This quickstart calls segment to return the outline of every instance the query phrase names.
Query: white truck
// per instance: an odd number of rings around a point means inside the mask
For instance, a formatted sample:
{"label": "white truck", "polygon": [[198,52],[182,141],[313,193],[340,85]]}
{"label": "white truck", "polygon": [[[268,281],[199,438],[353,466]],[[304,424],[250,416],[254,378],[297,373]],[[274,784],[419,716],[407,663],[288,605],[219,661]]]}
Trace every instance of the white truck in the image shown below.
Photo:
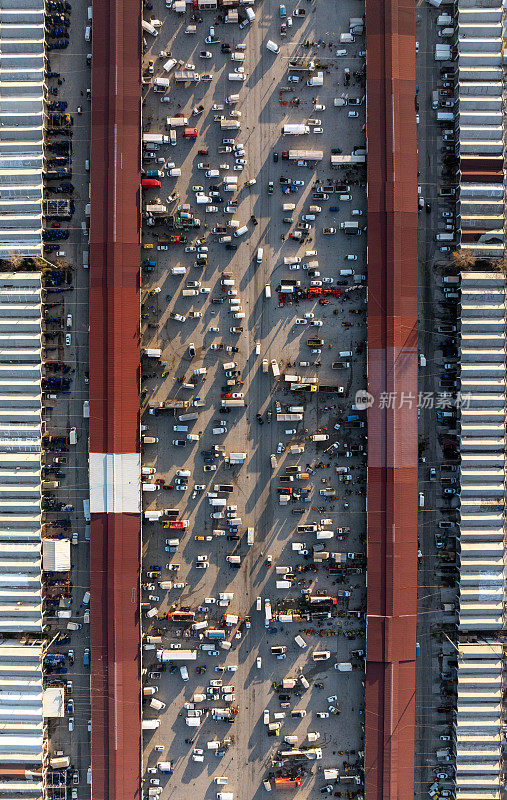
{"label": "white truck", "polygon": [[282,131],[283,135],[304,135],[310,133],[310,128],[308,125],[295,123],[284,124]]}

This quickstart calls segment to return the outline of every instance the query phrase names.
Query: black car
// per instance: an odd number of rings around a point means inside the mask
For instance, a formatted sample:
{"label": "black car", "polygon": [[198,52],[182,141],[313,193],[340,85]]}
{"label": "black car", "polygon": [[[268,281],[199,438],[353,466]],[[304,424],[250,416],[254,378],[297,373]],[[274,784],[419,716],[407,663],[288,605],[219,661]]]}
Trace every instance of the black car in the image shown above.
{"label": "black car", "polygon": [[432,207],[431,208],[431,203],[427,202],[425,204],[425,209],[426,213],[431,213]]}
{"label": "black car", "polygon": [[279,152],[275,151],[273,153],[273,159],[274,163],[277,163],[278,161],[278,153]]}

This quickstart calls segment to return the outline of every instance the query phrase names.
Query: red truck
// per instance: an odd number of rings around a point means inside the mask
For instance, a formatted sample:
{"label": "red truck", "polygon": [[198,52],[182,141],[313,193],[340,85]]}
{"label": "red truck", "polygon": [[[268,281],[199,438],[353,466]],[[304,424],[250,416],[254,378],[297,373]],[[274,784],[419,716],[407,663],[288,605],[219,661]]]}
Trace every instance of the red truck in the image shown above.
{"label": "red truck", "polygon": [[142,187],[145,188],[161,188],[162,185],[160,181],[156,179],[152,178],[143,178],[142,181]]}

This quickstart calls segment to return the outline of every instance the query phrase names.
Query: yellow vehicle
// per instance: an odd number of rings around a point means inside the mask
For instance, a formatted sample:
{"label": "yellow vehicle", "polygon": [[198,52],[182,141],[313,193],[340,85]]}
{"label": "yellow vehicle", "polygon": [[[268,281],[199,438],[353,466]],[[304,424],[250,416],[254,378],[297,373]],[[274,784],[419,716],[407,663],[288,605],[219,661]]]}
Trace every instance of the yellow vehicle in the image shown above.
{"label": "yellow vehicle", "polygon": [[154,246],[153,243],[143,244],[143,249],[153,249]]}
{"label": "yellow vehicle", "polygon": [[197,541],[205,541],[205,537],[201,535],[197,535],[193,538]]}

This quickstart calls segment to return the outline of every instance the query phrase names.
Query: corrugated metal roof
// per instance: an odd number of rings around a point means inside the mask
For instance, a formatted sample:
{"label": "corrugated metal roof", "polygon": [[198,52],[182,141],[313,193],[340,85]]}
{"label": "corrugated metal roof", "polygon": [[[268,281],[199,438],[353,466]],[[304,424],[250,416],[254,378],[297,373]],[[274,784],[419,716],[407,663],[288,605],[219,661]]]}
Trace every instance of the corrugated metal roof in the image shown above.
{"label": "corrugated metal roof", "polygon": [[[107,1],[93,5],[92,133],[90,247],[90,317],[91,323],[90,416],[90,463],[102,465],[101,475],[110,497],[113,490],[116,511],[124,494],[115,488],[109,456],[137,455],[140,451],[139,430],[140,399],[138,374],[140,359],[140,210],[141,76],[141,4],[133,0]],[[92,499],[91,598],[92,790],[94,800],[141,797],[141,711],[139,590],[141,517],[137,506],[129,505],[129,513],[96,513],[101,507],[110,511],[114,507],[109,499],[100,506],[95,486]]]}
{"label": "corrugated metal roof", "polygon": [[[456,44],[458,72],[457,103],[461,176],[458,207],[460,216],[461,247],[478,255],[494,257],[503,255],[504,239],[504,213],[503,158],[504,144],[502,95],[503,91],[503,11],[501,2],[494,2],[486,8],[474,3],[472,9],[465,0],[458,2],[457,40]],[[499,220],[488,208],[486,198],[491,197],[492,184],[503,202]],[[473,210],[463,204],[463,198],[471,192],[484,202]],[[490,233],[494,235],[495,241],[491,239]]]}
{"label": "corrugated metal roof", "polygon": [[[40,635],[42,630],[41,586],[41,491],[40,468],[41,434],[41,279],[38,273],[0,273],[0,374],[4,374],[0,381],[0,633]],[[0,773],[4,766],[17,763],[41,770],[43,728],[41,646],[0,644]],[[0,797],[15,792],[15,780],[0,784]],[[33,784],[33,793],[24,790],[19,782],[19,798],[39,796],[38,781]],[[5,377],[19,375],[30,376],[30,380]],[[2,235],[0,231],[0,258]]]}
{"label": "corrugated metal roof", "polygon": [[368,192],[368,388],[376,400],[368,412],[368,468],[367,543],[368,554],[366,703],[365,714],[365,800],[405,800],[414,794],[414,747],[415,639],[417,568],[417,413],[416,407],[381,408],[381,393],[412,393],[417,397],[417,182],[416,127],[413,106],[415,91],[415,6],[408,0],[394,0],[387,4],[366,0]]}
{"label": "corrugated metal roof", "polygon": [[17,0],[3,9],[0,24],[0,80],[2,84],[2,97],[0,103],[0,124],[2,128],[2,140],[0,144],[0,204],[4,205],[1,216],[0,229],[0,258],[7,259],[12,255],[42,256],[42,200],[44,101],[43,91],[44,73],[44,3],[40,0]]}

